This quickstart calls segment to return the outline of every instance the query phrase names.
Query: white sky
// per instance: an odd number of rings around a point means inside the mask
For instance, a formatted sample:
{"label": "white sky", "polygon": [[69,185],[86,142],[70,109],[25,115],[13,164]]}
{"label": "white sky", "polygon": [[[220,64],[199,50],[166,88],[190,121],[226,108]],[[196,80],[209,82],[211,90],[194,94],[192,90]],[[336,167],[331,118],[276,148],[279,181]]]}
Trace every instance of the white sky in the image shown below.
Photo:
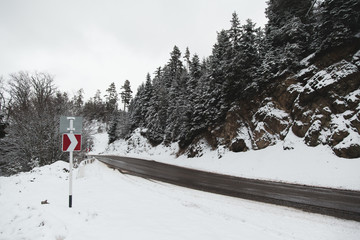
{"label": "white sky", "polygon": [[237,11],[242,25],[247,18],[251,18],[259,26],[264,26],[267,21],[264,13],[266,5],[266,0],[161,0],[50,0],[0,0],[0,75],[7,79],[9,74],[23,70],[28,71],[45,71],[55,76],[55,84],[62,90],[72,94],[80,88],[84,89],[86,98],[94,96],[96,89],[100,89],[103,95],[111,82],[115,82],[118,92],[126,79],[130,81],[134,92],[145,79],[147,72],[153,73],[157,67],[162,66],[167,63],[174,45],[178,46],[183,54],[188,45],[191,54],[197,53],[201,58],[209,56],[216,41],[216,33],[222,29],[229,29],[233,11]]}

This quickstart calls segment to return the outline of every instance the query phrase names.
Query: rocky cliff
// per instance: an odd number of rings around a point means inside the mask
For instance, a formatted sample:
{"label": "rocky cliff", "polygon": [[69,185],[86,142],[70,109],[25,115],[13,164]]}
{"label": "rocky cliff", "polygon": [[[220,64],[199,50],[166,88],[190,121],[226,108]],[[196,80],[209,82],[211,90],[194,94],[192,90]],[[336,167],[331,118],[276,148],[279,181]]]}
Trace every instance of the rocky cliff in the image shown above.
{"label": "rocky cliff", "polygon": [[[330,146],[337,156],[347,158],[355,158],[360,157],[360,46],[360,38],[350,44],[320,53],[314,53],[301,61],[301,66],[296,73],[284,73],[267,83],[265,89],[260,90],[252,97],[240,101],[229,110],[223,124],[209,129],[195,140],[184,152],[190,157],[201,155],[200,140],[205,139],[214,149],[223,146],[235,152],[262,149],[283,140],[290,131],[302,139],[308,146],[315,146],[322,144]],[[291,149],[291,146],[284,145],[284,149]]]}

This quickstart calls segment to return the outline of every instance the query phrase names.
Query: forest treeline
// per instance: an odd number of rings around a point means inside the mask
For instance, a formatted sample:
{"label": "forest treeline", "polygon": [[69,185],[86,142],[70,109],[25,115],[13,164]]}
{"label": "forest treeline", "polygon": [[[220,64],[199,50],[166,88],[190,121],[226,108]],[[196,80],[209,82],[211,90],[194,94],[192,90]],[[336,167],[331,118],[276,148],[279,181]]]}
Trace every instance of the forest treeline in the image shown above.
{"label": "forest treeline", "polygon": [[322,1],[304,0],[270,0],[266,9],[266,14],[268,21],[264,29],[257,27],[249,18],[244,24],[240,23],[238,14],[233,13],[229,29],[218,32],[217,41],[213,47],[211,56],[201,60],[197,54],[191,54],[188,48],[183,55],[176,45],[170,54],[170,60],[162,67],[157,68],[152,79],[147,75],[145,84],[141,85],[129,107],[131,130],[140,127],[146,129],[146,138],[155,145],[161,143],[179,142],[180,148],[186,147],[199,134],[210,129],[214,129],[224,121],[227,112],[239,101],[246,100],[259,93],[283,75],[294,73],[299,69],[301,60],[310,54],[315,53],[320,54],[337,47],[351,42],[355,38],[359,38],[360,22],[360,2],[356,0],[326,0]]}
{"label": "forest treeline", "polygon": [[[354,38],[360,38],[360,1],[354,0],[269,0],[265,12],[268,22],[264,28],[257,27],[255,23],[249,19],[242,23],[235,11],[231,17],[229,29],[219,31],[210,56],[201,59],[196,53],[192,54],[188,47],[183,53],[176,45],[172,50],[168,62],[157,68],[153,74],[147,74],[144,82],[138,89],[134,98],[128,80],[118,90],[113,82],[106,91],[103,97],[99,89],[93,98],[84,102],[82,89],[71,98],[54,87],[52,75],[44,73],[36,73],[32,74],[21,72],[11,75],[8,81],[9,89],[5,91],[0,87],[0,167],[5,173],[27,170],[36,165],[44,165],[63,158],[63,154],[60,150],[60,138],[58,134],[58,121],[60,115],[82,115],[89,122],[94,120],[106,123],[109,136],[109,143],[121,138],[126,138],[135,128],[143,128],[143,133],[152,144],[178,142],[181,148],[187,147],[199,134],[210,129],[214,129],[224,121],[226,114],[239,101],[245,101],[255,95],[259,94],[272,83],[284,75],[295,72],[300,68],[301,60],[313,53],[324,54],[329,50],[352,42]],[[9,101],[5,101],[5,94],[11,97]]]}

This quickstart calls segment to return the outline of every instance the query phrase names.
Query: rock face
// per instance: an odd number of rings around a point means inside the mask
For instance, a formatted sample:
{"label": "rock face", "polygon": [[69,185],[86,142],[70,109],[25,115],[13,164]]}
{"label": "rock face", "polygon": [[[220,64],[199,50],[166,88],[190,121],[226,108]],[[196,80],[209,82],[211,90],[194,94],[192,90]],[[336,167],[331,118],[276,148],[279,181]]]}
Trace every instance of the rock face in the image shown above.
{"label": "rock face", "polygon": [[[223,124],[206,132],[208,142],[213,148],[223,146],[235,152],[246,151],[250,149],[261,149],[283,140],[290,130],[310,146],[316,146],[321,144],[330,146],[337,156],[347,158],[360,158],[360,45],[360,40],[352,46],[345,46],[343,51],[336,50],[337,53],[313,54],[301,61],[302,67],[296,74],[286,74],[274,80],[268,88],[259,93],[251,99],[241,101],[229,111]],[[200,137],[189,147],[193,149]]]}
{"label": "rock face", "polygon": [[271,98],[265,98],[261,104],[259,109],[255,113],[252,118],[253,134],[254,149],[261,149],[276,143],[278,139],[283,140],[287,134],[291,120],[289,114],[285,111]]}

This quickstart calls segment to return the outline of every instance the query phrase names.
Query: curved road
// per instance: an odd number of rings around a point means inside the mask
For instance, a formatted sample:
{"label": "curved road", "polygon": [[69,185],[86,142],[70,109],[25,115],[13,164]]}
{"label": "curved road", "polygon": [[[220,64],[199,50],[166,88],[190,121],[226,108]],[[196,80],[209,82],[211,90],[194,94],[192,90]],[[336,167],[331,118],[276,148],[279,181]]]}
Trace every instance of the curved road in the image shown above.
{"label": "curved road", "polygon": [[360,192],[299,185],[267,181],[256,180],[230,176],[200,171],[157,162],[125,157],[98,155],[93,157],[113,168],[119,169],[121,172],[142,177],[161,181],[177,185],[204,191],[236,197],[295,208],[310,212],[318,213],[350,220],[360,221]]}

